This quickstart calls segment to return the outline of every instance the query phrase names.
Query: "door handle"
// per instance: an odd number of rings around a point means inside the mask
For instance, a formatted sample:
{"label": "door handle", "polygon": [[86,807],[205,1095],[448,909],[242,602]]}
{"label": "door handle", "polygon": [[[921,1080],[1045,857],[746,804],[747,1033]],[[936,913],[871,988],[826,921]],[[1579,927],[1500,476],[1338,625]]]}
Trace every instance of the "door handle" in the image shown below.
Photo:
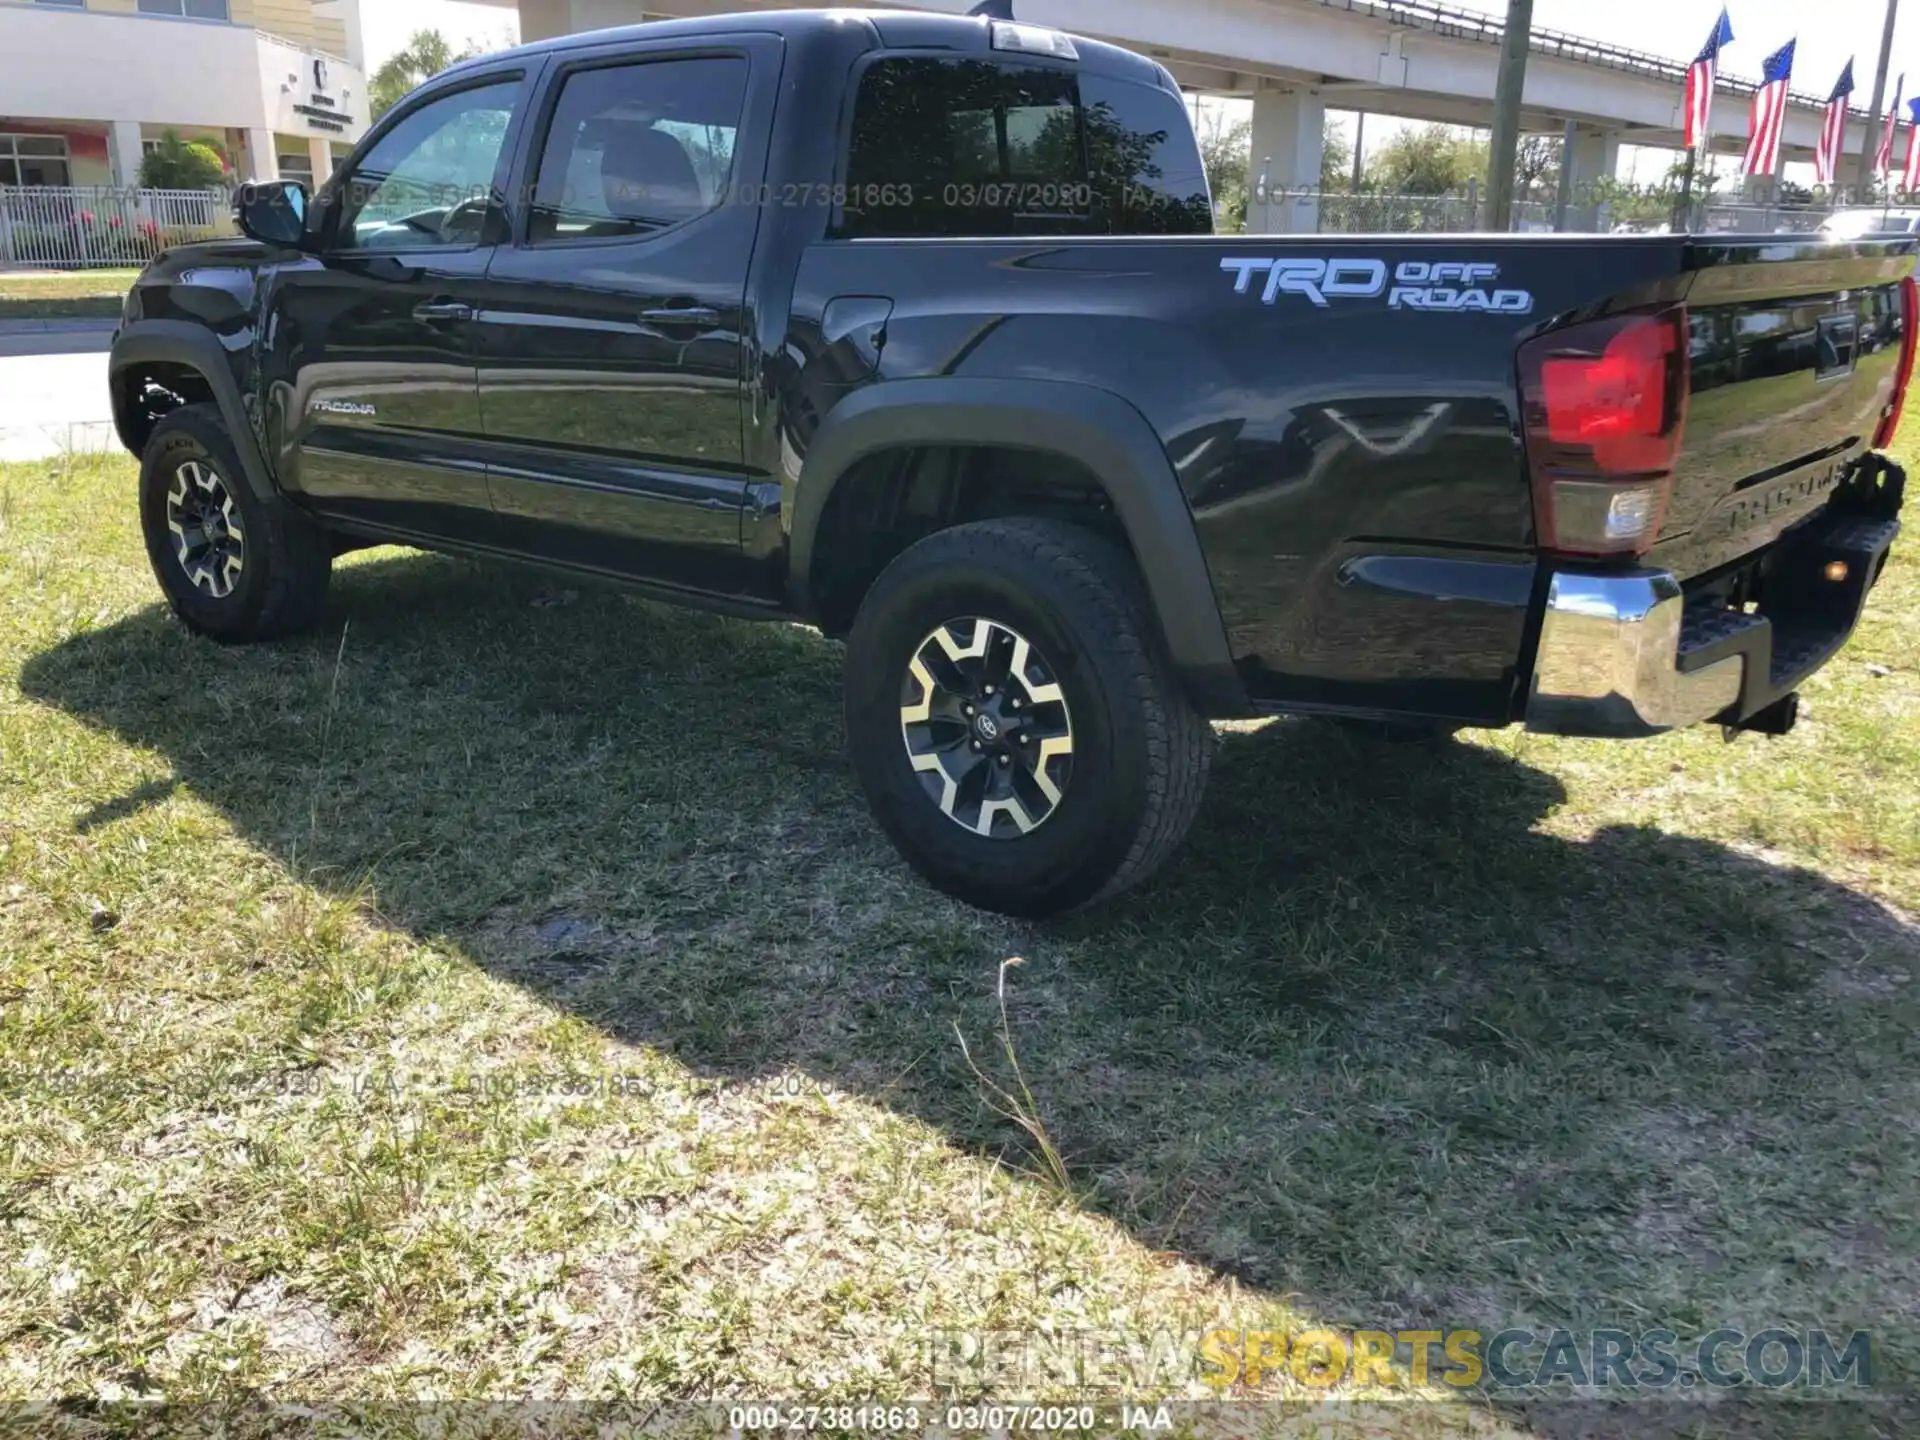
{"label": "door handle", "polygon": [[458,322],[474,320],[476,312],[473,306],[458,302],[425,302],[415,307],[412,313],[416,320],[425,323]]}
{"label": "door handle", "polygon": [[713,307],[666,307],[641,311],[641,319],[650,325],[683,327],[702,326],[714,326],[720,323],[720,312]]}

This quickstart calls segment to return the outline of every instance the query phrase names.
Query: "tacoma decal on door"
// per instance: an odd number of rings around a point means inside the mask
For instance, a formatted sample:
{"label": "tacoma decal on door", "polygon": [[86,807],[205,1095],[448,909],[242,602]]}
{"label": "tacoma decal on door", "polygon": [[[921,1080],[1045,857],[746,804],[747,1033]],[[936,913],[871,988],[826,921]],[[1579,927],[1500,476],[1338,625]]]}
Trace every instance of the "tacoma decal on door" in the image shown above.
{"label": "tacoma decal on door", "polygon": [[1319,308],[1328,308],[1334,300],[1363,300],[1385,298],[1389,309],[1454,313],[1479,312],[1521,315],[1531,313],[1534,301],[1530,291],[1495,287],[1501,267],[1490,263],[1455,261],[1407,261],[1391,267],[1383,260],[1367,258],[1332,258],[1225,257],[1219,262],[1222,270],[1235,276],[1235,294],[1249,294],[1255,274],[1267,277],[1261,295],[1263,304],[1274,305],[1282,294],[1298,295]]}

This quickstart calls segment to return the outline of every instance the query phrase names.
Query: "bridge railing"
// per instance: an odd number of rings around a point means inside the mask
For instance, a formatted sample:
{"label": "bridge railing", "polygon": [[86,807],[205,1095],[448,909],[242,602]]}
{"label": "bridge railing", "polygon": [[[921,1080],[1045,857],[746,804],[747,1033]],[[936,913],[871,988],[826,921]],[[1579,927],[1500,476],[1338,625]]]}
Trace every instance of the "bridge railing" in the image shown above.
{"label": "bridge railing", "polygon": [[[1317,0],[1323,8],[1344,11],[1387,22],[1496,46],[1504,43],[1505,25],[1499,18],[1428,0]],[[1530,30],[1531,51],[1582,63],[1598,65],[1682,84],[1689,66],[1683,61],[1534,25]],[[1750,95],[1759,81],[1725,73],[1718,75],[1718,92],[1730,95]],[[1790,96],[1796,104],[1824,109],[1826,98],[1795,90]],[[1867,112],[1854,106],[1851,113],[1864,119]]]}

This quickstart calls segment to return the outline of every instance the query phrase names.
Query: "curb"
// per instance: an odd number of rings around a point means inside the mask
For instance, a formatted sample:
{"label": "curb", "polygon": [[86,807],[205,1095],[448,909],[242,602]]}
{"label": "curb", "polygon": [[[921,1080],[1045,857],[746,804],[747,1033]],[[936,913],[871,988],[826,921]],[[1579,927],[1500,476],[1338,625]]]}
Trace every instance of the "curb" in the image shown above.
{"label": "curb", "polygon": [[0,319],[0,336],[54,333],[109,333],[118,328],[119,320],[92,317],[57,317],[44,319]]}

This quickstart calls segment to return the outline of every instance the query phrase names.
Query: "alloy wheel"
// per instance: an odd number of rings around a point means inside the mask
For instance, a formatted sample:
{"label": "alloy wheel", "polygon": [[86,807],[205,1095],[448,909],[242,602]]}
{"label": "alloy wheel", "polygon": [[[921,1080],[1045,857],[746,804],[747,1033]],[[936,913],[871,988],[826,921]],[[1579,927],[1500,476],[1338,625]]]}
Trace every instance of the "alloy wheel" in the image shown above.
{"label": "alloy wheel", "polygon": [[1067,701],[1050,663],[1027,638],[1003,622],[979,617],[952,619],[926,635],[909,661],[901,687],[901,729],[909,759],[926,792],[948,818],[973,834],[992,839],[1016,839],[1038,828],[1056,812],[1072,779],[1074,734]]}
{"label": "alloy wheel", "polygon": [[178,563],[193,585],[217,600],[231,595],[245,567],[245,534],[241,514],[223,477],[201,461],[185,461],[178,467],[166,504],[166,518]]}

